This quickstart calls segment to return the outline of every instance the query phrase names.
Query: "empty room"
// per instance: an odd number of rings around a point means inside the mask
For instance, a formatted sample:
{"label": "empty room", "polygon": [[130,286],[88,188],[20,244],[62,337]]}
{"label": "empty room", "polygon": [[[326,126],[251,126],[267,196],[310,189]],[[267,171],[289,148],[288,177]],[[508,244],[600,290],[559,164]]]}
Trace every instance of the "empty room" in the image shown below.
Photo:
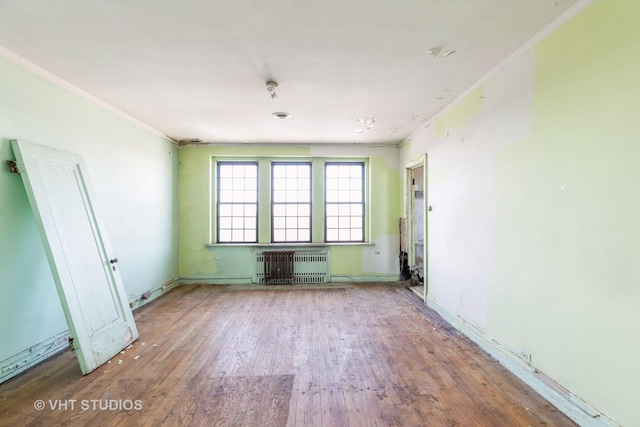
{"label": "empty room", "polygon": [[632,328],[640,322],[640,4],[631,0],[312,1],[308,0],[60,1],[2,0],[0,14],[0,426],[110,425],[243,426],[639,426],[640,335]]}

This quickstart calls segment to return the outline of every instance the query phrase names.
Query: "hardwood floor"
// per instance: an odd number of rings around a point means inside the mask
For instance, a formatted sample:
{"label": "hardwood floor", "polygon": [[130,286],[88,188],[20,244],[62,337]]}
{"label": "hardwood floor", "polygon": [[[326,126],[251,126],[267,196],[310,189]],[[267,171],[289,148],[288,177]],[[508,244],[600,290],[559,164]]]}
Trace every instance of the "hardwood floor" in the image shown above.
{"label": "hardwood floor", "polygon": [[[74,354],[67,351],[0,386],[0,426],[92,425],[161,426],[571,426],[576,425],[428,309],[411,291],[395,284],[330,285],[326,286],[244,286],[184,285],[134,312],[141,338],[128,349],[86,377],[82,377]],[[44,409],[35,409],[41,399]]]}

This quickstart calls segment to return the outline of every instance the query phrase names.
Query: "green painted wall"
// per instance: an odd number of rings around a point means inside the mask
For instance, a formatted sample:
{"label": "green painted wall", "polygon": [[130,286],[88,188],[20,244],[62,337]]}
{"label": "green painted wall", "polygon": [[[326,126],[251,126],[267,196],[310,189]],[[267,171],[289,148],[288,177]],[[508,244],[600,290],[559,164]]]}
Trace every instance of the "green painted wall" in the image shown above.
{"label": "green painted wall", "polygon": [[640,323],[640,166],[640,5],[636,0],[596,1],[421,132],[416,133],[401,149],[401,164],[423,152],[428,152],[429,203],[435,206],[429,217],[429,297],[514,353],[530,353],[533,366],[620,425],[640,426],[640,412],[637,408],[640,342],[634,327]]}
{"label": "green painted wall", "polygon": [[10,139],[20,139],[80,154],[85,158],[96,195],[96,203],[119,262],[120,270],[128,296],[137,296],[177,276],[177,228],[178,150],[166,140],[43,78],[4,57],[0,58],[0,223],[0,364],[13,356],[66,330],[66,325],[39,235],[20,176],[9,173],[4,160],[15,159],[9,143]]}
{"label": "green painted wall", "polygon": [[[266,165],[271,157],[283,160],[291,158],[300,159],[312,158],[316,160],[314,167],[322,167],[321,159],[344,157],[366,159],[369,163],[370,182],[375,191],[370,191],[369,200],[371,208],[377,214],[371,216],[370,239],[376,246],[349,245],[345,246],[331,245],[331,276],[389,279],[398,277],[398,272],[389,267],[391,257],[397,257],[397,251],[392,242],[398,239],[399,198],[397,165],[398,149],[369,147],[343,149],[339,147],[311,148],[297,145],[237,146],[196,146],[184,147],[180,151],[180,275],[185,278],[227,281],[250,282],[255,269],[254,254],[255,246],[223,246],[205,247],[210,241],[210,227],[216,228],[211,215],[211,191],[214,157],[223,157],[227,159],[262,158]],[[269,244],[270,239],[269,214],[259,217],[259,243]],[[322,217],[322,195],[315,193],[313,197],[316,204],[313,212],[314,224]],[[323,227],[315,226],[312,233],[315,243],[323,240]],[[259,196],[262,206],[269,206],[269,195],[263,191]],[[269,180],[268,167],[261,170],[266,174],[260,177],[261,181]],[[382,263],[375,264],[376,257],[385,259]],[[314,175],[315,180],[321,179],[321,175]]]}

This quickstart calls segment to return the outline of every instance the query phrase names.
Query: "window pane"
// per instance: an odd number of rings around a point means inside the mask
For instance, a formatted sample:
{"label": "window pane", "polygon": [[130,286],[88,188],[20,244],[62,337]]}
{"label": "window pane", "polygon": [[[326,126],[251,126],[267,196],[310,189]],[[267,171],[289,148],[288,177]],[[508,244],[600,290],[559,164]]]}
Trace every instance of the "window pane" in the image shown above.
{"label": "window pane", "polygon": [[285,230],[274,230],[274,238],[273,240],[277,242],[281,242],[286,241],[286,235]]}
{"label": "window pane", "polygon": [[287,217],[286,220],[286,228],[289,229],[294,229],[298,227],[298,222],[296,217]]}
{"label": "window pane", "polygon": [[286,183],[285,179],[279,178],[274,178],[273,183],[273,189],[276,190],[283,190],[286,188],[285,181]]}
{"label": "window pane", "polygon": [[298,215],[307,217],[310,216],[311,205],[309,204],[300,204],[302,205],[298,205]]}
{"label": "window pane", "polygon": [[287,191],[286,202],[291,203],[296,203],[299,201],[297,196],[298,196],[297,192],[295,191]]}
{"label": "window pane", "polygon": [[230,216],[232,212],[232,210],[231,205],[226,204],[224,205],[220,205],[219,210],[218,208],[219,216]]}
{"label": "window pane", "polygon": [[245,194],[245,201],[251,203],[256,203],[257,201],[257,191],[253,190],[249,191],[246,191]]}
{"label": "window pane", "polygon": [[285,205],[279,204],[277,205],[273,205],[273,215],[276,216],[285,216]]}
{"label": "window pane", "polygon": [[308,229],[299,229],[298,232],[298,240],[301,241],[309,241],[310,239],[310,230]]}
{"label": "window pane", "polygon": [[226,191],[220,191],[220,199],[219,201],[224,203],[225,202],[231,202],[233,199],[233,192],[229,190],[224,190]]}
{"label": "window pane", "polygon": [[246,217],[251,217],[256,218],[257,216],[257,205],[255,204],[249,204],[245,205],[245,212],[244,212]]}
{"label": "window pane", "polygon": [[327,217],[326,222],[327,229],[328,228],[338,228],[338,217]]}
{"label": "window pane", "polygon": [[284,229],[286,225],[286,221],[285,217],[275,217],[273,221],[274,230],[275,229]]}
{"label": "window pane", "polygon": [[273,202],[279,203],[286,202],[286,191],[280,190],[275,190],[273,193]]}
{"label": "window pane", "polygon": [[290,204],[286,205],[286,215],[289,216],[296,216],[298,213],[298,206],[293,204]]}

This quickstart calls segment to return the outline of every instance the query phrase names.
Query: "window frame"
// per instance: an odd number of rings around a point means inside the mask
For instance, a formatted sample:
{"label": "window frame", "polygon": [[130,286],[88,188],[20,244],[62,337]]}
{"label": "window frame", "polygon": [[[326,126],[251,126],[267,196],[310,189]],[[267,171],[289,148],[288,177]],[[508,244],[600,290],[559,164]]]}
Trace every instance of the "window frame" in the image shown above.
{"label": "window frame", "polygon": [[[222,244],[239,245],[256,244],[259,240],[260,197],[259,166],[258,159],[254,160],[216,160],[215,188],[216,200],[215,228],[216,232],[216,244]],[[255,240],[250,241],[246,240],[238,241],[228,240],[221,240],[221,222],[220,218],[221,210],[221,205],[232,205],[240,203],[221,202],[221,177],[220,168],[225,165],[254,165],[256,169],[256,198],[254,203],[241,203],[244,205],[255,205]],[[242,230],[246,232],[247,229],[243,226]],[[231,228],[232,234],[234,229]],[[233,222],[233,215],[231,217]],[[244,216],[241,218],[248,218]]]}
{"label": "window frame", "polygon": [[[310,244],[313,240],[313,216],[314,202],[313,175],[314,171],[313,164],[313,157],[307,161],[299,160],[270,160],[270,168],[269,172],[270,182],[270,196],[269,200],[271,233],[270,234],[270,242],[273,244]],[[275,188],[274,181],[276,178],[274,172],[274,167],[279,165],[294,166],[308,166],[309,172],[309,202],[275,202]],[[307,204],[309,208],[309,240],[276,240],[275,218],[274,205],[288,205],[291,204],[299,205]],[[288,228],[284,228],[286,235]],[[296,227],[297,231],[301,229]],[[287,216],[284,217],[286,221]]]}
{"label": "window frame", "polygon": [[[332,161],[324,161],[323,170],[323,192],[324,196],[323,205],[324,229],[324,242],[328,244],[339,244],[362,243],[366,243],[367,200],[366,196],[367,180],[367,171],[366,162],[358,160],[338,161],[330,160]],[[327,167],[332,165],[345,166],[360,166],[361,170],[361,189],[360,202],[328,202],[327,199],[328,184]],[[331,204],[337,205],[344,204],[361,204],[361,214],[362,222],[360,230],[361,236],[361,240],[328,240],[328,211],[327,207]],[[342,228],[338,227],[338,232]],[[348,230],[353,230],[350,226]]]}

